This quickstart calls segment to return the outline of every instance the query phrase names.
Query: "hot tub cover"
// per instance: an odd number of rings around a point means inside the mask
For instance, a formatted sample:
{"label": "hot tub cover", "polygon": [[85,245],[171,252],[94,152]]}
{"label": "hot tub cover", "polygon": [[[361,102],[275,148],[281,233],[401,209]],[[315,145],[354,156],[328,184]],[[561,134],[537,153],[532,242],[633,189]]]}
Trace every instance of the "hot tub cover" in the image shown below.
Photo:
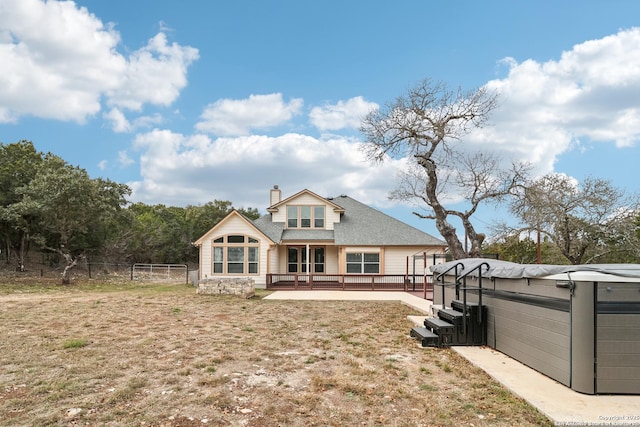
{"label": "hot tub cover", "polygon": [[[434,273],[439,274],[444,272],[451,268],[458,263],[465,267],[460,271],[462,273],[477,269],[480,264],[487,264],[482,269],[482,277],[508,278],[536,278],[550,276],[556,274],[579,272],[595,272],[614,276],[640,278],[640,264],[593,264],[571,265],[527,264],[521,264],[505,261],[480,258],[467,258],[469,259],[458,260],[432,266],[429,269]],[[475,270],[470,276],[478,276],[478,270]]]}

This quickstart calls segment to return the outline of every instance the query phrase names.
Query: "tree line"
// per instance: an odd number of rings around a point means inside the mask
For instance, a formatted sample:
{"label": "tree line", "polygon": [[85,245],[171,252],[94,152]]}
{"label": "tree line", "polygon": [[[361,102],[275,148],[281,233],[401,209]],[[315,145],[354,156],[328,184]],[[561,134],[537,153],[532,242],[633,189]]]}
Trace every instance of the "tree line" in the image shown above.
{"label": "tree line", "polygon": [[[49,252],[59,259],[64,266],[62,281],[68,284],[70,271],[81,259],[89,257],[113,262],[134,263],[198,263],[198,250],[191,244],[234,209],[231,202],[215,200],[204,205],[179,207],[128,202],[131,190],[127,185],[101,178],[91,178],[86,170],[68,163],[56,155],[37,151],[32,142],[23,140],[15,143],[0,144],[0,234],[2,241],[1,252],[6,263],[14,263],[17,270],[24,270],[26,254],[34,250]],[[252,220],[260,216],[256,208],[237,209]]]}
{"label": "tree line", "polygon": [[[499,107],[498,94],[483,88],[467,92],[449,90],[445,84],[425,79],[394,101],[364,117],[360,130],[364,137],[363,150],[371,161],[381,162],[394,157],[405,157],[410,161],[390,199],[414,203],[416,216],[433,221],[447,244],[450,257],[456,259],[481,256],[486,252],[499,254],[501,259],[523,263],[570,264],[640,262],[640,196],[617,189],[609,181],[592,177],[579,182],[563,174],[532,176],[531,165],[525,162],[506,162],[487,144],[475,147],[460,142],[469,132],[487,125],[491,112]],[[26,254],[33,248],[53,253],[66,262],[62,281],[68,280],[68,271],[83,257],[92,256],[115,262],[146,262],[179,263],[198,262],[198,252],[191,244],[233,209],[231,202],[215,200],[200,206],[175,207],[128,202],[131,189],[126,185],[100,178],[90,178],[87,172],[50,153],[39,153],[30,141],[0,145],[0,231],[5,259],[22,268]],[[482,205],[506,205],[517,225],[493,222],[490,237],[477,231],[474,217]],[[256,208],[238,209],[251,219],[260,217]]]}

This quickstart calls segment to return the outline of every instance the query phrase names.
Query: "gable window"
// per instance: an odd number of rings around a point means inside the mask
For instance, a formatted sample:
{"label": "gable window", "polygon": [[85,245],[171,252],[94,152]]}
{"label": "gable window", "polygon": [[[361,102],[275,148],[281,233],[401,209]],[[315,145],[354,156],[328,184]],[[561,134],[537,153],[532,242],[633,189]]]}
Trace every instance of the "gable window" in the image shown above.
{"label": "gable window", "polygon": [[378,274],[380,271],[380,253],[353,252],[355,253],[346,253],[346,272],[349,274]]}
{"label": "gable window", "polygon": [[287,208],[287,228],[325,228],[325,206],[297,205],[289,205]]}
{"label": "gable window", "polygon": [[231,275],[246,274],[258,274],[259,243],[258,240],[252,237],[243,235],[228,235],[215,239],[212,243],[212,272],[215,274],[227,274]]}
{"label": "gable window", "polygon": [[313,210],[314,214],[313,216],[314,218],[314,227],[317,228],[324,228],[325,218],[325,207],[323,206],[314,206]]}
{"label": "gable window", "polygon": [[300,206],[300,227],[305,228],[310,228],[311,226],[311,207],[309,206]]}
{"label": "gable window", "polygon": [[287,209],[287,227],[290,228],[298,228],[298,206],[288,206]]}

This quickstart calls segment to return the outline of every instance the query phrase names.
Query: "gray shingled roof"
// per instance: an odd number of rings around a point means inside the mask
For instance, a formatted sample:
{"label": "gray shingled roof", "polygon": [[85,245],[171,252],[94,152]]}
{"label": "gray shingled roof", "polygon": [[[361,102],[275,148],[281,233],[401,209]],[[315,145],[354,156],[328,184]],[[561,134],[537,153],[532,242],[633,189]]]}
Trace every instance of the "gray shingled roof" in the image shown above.
{"label": "gray shingled roof", "polygon": [[347,196],[341,196],[330,200],[346,210],[340,222],[335,225],[335,230],[286,230],[283,223],[271,223],[271,214],[265,215],[253,222],[256,227],[273,241],[278,243],[284,240],[335,241],[335,245],[352,245],[373,246],[396,245],[427,246],[446,246],[445,242],[353,199]]}
{"label": "gray shingled roof", "polygon": [[334,231],[332,230],[299,229],[285,229],[282,235],[282,240],[288,240],[286,241],[296,240],[300,241],[302,240],[321,241],[319,240],[330,241],[334,241]]}
{"label": "gray shingled roof", "polygon": [[428,246],[445,246],[445,242],[435,237],[353,199],[347,196],[340,196],[331,200],[346,210],[339,223],[335,225],[335,244],[340,245],[405,245]]}
{"label": "gray shingled roof", "polygon": [[257,228],[274,242],[278,244],[281,240],[284,229],[284,223],[276,223],[272,222],[271,214],[267,214],[253,221],[253,223]]}

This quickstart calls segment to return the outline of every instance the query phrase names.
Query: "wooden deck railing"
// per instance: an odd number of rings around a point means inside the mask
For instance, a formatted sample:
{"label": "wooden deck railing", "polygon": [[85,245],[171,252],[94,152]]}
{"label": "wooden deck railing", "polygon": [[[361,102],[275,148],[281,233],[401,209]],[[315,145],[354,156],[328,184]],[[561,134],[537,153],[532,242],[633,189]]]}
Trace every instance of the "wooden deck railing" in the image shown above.
{"label": "wooden deck railing", "polygon": [[306,290],[318,289],[331,290],[354,290],[387,291],[424,292],[433,290],[432,277],[420,275],[389,275],[367,274],[311,274],[292,273],[288,274],[267,274],[267,289],[283,289]]}

